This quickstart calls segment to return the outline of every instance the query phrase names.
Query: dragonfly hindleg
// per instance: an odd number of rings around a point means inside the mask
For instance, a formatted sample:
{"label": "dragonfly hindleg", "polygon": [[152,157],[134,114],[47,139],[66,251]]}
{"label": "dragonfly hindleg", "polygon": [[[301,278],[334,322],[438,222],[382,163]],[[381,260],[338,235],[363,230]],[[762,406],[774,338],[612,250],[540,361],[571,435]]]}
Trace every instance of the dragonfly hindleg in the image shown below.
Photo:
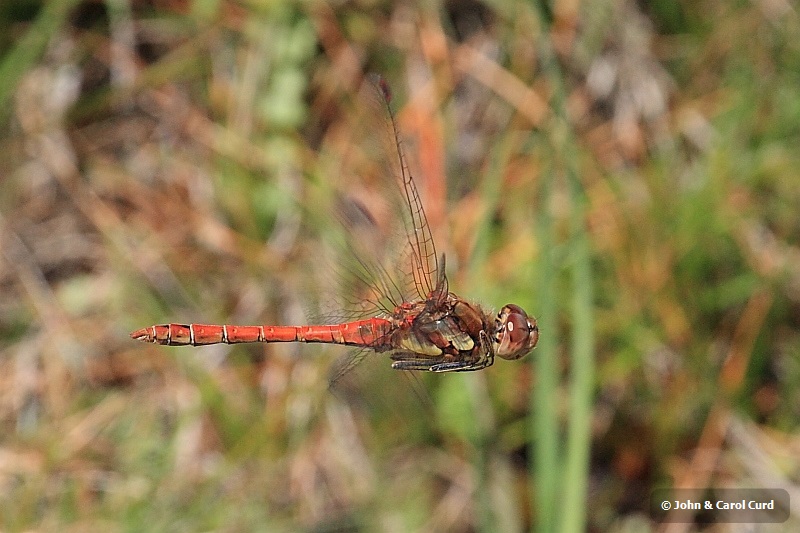
{"label": "dragonfly hindleg", "polygon": [[457,361],[437,364],[430,366],[429,371],[436,372],[453,372],[472,371],[484,369],[492,364],[492,360],[484,357],[476,362],[464,361]]}

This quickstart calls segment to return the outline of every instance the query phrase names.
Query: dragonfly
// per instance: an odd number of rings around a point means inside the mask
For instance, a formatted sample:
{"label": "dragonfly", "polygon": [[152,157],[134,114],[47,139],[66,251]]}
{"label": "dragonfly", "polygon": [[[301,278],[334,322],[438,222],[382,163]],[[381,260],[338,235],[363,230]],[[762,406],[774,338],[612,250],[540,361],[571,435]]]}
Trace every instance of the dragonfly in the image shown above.
{"label": "dragonfly", "polygon": [[369,353],[389,353],[393,370],[444,372],[476,371],[492,366],[496,357],[515,361],[529,353],[537,344],[539,336],[537,321],[516,304],[506,304],[495,314],[451,292],[445,271],[445,256],[437,254],[430,226],[414,179],[409,170],[392,107],[390,89],[383,77],[373,76],[365,84],[383,129],[376,137],[381,138],[390,188],[397,197],[403,222],[401,259],[393,264],[401,274],[393,277],[386,265],[357,257],[357,264],[371,270],[368,278],[375,298],[372,305],[365,305],[371,314],[355,319],[320,325],[233,325],[169,323],[140,328],[129,335],[136,340],[170,346],[200,346],[218,344],[295,342],[336,344],[356,347],[357,351],[340,370],[340,375],[354,366]]}

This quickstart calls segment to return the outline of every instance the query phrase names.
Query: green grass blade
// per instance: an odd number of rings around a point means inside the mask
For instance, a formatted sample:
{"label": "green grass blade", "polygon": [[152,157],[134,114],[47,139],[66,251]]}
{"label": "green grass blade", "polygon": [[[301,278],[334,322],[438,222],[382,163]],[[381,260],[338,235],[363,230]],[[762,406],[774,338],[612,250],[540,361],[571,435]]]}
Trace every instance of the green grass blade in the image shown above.
{"label": "green grass blade", "polygon": [[564,75],[548,38],[549,17],[541,3],[538,7],[543,36],[539,41],[544,73],[553,86],[551,105],[554,117],[545,127],[551,135],[554,166],[545,188],[548,198],[556,175],[566,175],[571,203],[571,235],[567,244],[571,252],[572,304],[571,370],[565,455],[561,459],[558,452],[559,436],[555,402],[558,378],[556,335],[552,330],[548,339],[546,317],[554,325],[558,311],[557,301],[566,301],[566,297],[556,300],[555,278],[558,270],[546,251],[556,249],[553,224],[545,211],[542,216],[541,245],[545,253],[541,274],[541,313],[544,318],[537,389],[533,396],[537,402],[535,453],[537,464],[535,471],[537,491],[538,531],[584,532],[586,525],[585,501],[589,475],[590,421],[594,377],[592,287],[589,238],[585,231],[585,197],[579,178],[579,152],[567,111]]}
{"label": "green grass blade", "polygon": [[[542,251],[538,274],[539,284],[537,288],[537,318],[540,329],[540,340],[532,358],[536,367],[536,378],[531,395],[533,417],[531,443],[535,466],[532,472],[531,486],[538,523],[536,527],[537,531],[552,531],[554,527],[556,504],[559,492],[558,421],[555,401],[559,378],[557,361],[558,357],[556,319],[557,312],[556,293],[556,271],[554,257],[555,231],[550,212],[542,207],[538,222],[539,236]],[[543,199],[548,198],[554,179],[553,172],[547,172],[544,178]],[[547,202],[543,200],[542,205],[546,206]]]}
{"label": "green grass blade", "polygon": [[565,532],[584,531],[586,526],[586,506],[585,502],[589,469],[590,433],[593,385],[594,381],[593,288],[589,241],[584,229],[584,214],[581,201],[577,201],[573,216],[572,269],[572,332],[570,402],[564,477],[563,481],[566,488],[562,495],[563,522],[560,529]]}

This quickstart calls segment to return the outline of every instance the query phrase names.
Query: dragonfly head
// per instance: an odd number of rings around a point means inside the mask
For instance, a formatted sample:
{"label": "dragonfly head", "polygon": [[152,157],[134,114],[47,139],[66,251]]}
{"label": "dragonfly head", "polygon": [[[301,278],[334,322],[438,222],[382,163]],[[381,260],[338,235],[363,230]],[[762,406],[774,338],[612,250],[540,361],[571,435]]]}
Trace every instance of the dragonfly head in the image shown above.
{"label": "dragonfly head", "polygon": [[501,309],[495,321],[495,355],[507,360],[515,360],[521,358],[534,348],[538,341],[539,332],[535,317],[529,317],[523,309],[513,304],[508,304]]}

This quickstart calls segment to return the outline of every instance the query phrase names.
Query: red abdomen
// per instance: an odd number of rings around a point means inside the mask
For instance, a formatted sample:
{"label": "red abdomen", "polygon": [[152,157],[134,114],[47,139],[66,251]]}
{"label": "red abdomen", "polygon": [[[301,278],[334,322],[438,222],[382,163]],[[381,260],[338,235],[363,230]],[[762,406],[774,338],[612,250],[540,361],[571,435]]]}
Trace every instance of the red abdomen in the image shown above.
{"label": "red abdomen", "polygon": [[392,328],[392,322],[381,318],[369,319],[333,325],[286,326],[247,326],[191,324],[166,324],[150,326],[131,333],[131,337],[137,340],[165,345],[179,346],[188,345],[197,346],[222,343],[229,344],[261,342],[294,342],[325,343],[369,347],[380,349],[388,340],[388,335]]}

